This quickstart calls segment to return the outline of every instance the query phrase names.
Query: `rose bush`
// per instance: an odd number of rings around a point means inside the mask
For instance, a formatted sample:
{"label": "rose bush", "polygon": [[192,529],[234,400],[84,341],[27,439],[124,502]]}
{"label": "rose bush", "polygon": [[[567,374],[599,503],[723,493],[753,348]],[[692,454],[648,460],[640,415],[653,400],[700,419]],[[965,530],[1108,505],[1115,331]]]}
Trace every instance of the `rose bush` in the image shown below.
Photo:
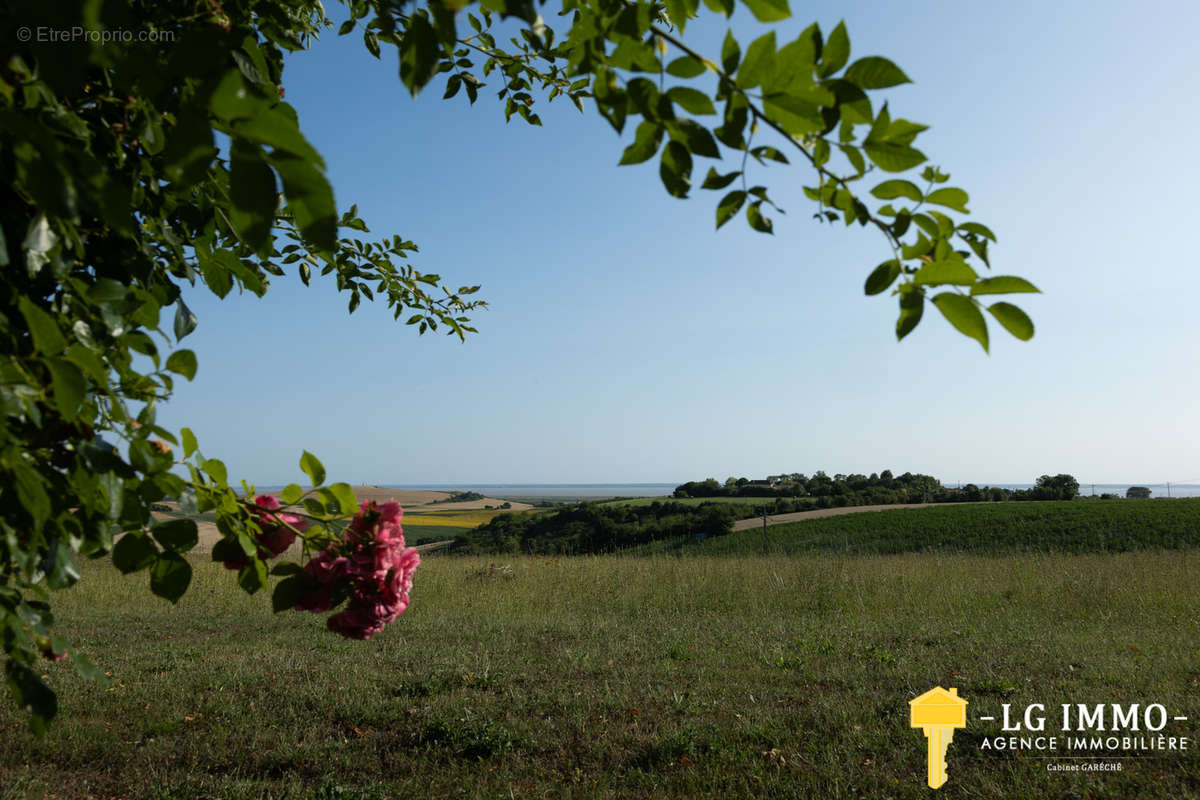
{"label": "rose bush", "polygon": [[406,546],[401,525],[402,509],[395,501],[380,505],[373,501],[363,501],[357,515],[292,577],[280,583],[276,591],[286,597],[295,592],[294,609],[322,613],[348,600],[346,609],[331,616],[327,622],[328,629],[347,638],[369,640],[407,609],[414,573],[421,560],[416,549]]}
{"label": "rose bush", "polygon": [[[259,543],[258,555],[262,560],[281,555],[294,543],[297,535],[308,529],[308,523],[300,517],[292,514],[280,514],[274,515],[267,512],[278,511],[281,507],[278,499],[270,495],[258,495],[250,507],[254,513],[252,524],[259,530],[254,539]],[[222,562],[226,569],[239,570],[246,565],[245,557],[234,557]]]}

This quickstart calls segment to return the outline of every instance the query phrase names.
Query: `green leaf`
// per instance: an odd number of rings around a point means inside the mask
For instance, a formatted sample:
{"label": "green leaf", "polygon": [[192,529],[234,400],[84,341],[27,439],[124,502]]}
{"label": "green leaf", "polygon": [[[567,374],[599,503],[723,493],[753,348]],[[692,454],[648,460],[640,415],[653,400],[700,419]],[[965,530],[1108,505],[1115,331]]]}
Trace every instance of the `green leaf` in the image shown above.
{"label": "green leaf", "polygon": [[792,95],[772,95],[764,100],[763,109],[768,117],[780,125],[790,136],[802,136],[820,131],[825,127],[819,106]]}
{"label": "green leaf", "polygon": [[690,113],[698,115],[709,115],[716,114],[716,110],[708,95],[696,89],[689,87],[672,87],[665,92],[668,98]]}
{"label": "green leaf", "polygon": [[166,147],[163,153],[164,171],[169,180],[186,185],[199,183],[207,175],[209,167],[218,152],[207,115],[190,108],[181,112],[167,139]]}
{"label": "green leaf", "polygon": [[190,458],[197,448],[197,441],[195,436],[191,429],[185,427],[181,431],[181,435],[184,452],[184,458]]}
{"label": "green leaf", "polygon": [[775,53],[773,74],[763,80],[764,93],[800,93],[806,95],[806,99],[816,99],[827,100],[830,105],[834,105],[835,97],[830,91],[814,86],[812,74],[816,65],[819,48],[819,35],[814,25],[800,34],[797,39],[786,44]]}
{"label": "green leaf", "polygon": [[1040,293],[1039,289],[1027,280],[1014,276],[995,276],[980,280],[972,286],[971,295],[978,295],[1010,293]]}
{"label": "green leaf", "polygon": [[237,579],[238,585],[249,594],[253,594],[268,584],[269,580],[266,564],[260,559],[256,557],[247,558],[244,565],[240,568]]}
{"label": "green leaf", "polygon": [[409,18],[409,23],[400,44],[400,78],[414,98],[432,78],[438,67],[440,49],[436,32],[426,16],[421,13],[414,13]]}
{"label": "green leaf", "polygon": [[92,661],[85,655],[73,652],[71,657],[77,673],[82,677],[88,680],[98,681],[104,684],[105,680],[104,673],[94,665]]}
{"label": "green leaf", "polygon": [[122,535],[117,541],[113,549],[112,556],[114,566],[123,573],[127,574],[145,569],[155,563],[158,554],[158,550],[150,539],[140,532],[133,532]]}
{"label": "green leaf", "polygon": [[17,302],[33,338],[34,347],[43,354],[52,355],[59,353],[66,347],[66,341],[53,317],[34,304],[26,297],[22,295]]}
{"label": "green leaf", "polygon": [[995,242],[996,238],[993,232],[988,228],[980,223],[972,222],[965,222],[957,225],[957,230],[969,234],[985,238]]}
{"label": "green leaf", "polygon": [[1034,336],[1034,325],[1030,318],[1017,306],[1004,302],[998,302],[988,307],[988,311],[999,321],[1004,328],[1017,338],[1023,341],[1029,341]]}
{"label": "green leaf", "polygon": [[840,151],[843,153],[859,175],[865,173],[866,169],[866,164],[861,152],[858,148],[847,145],[838,145]]}
{"label": "green leaf", "polygon": [[106,365],[97,354],[83,345],[74,342],[67,349],[64,356],[83,369],[88,377],[99,386],[108,386],[108,374]]}
{"label": "green leaf", "polygon": [[323,171],[309,161],[284,153],[277,152],[272,154],[270,160],[282,180],[288,205],[295,215],[297,224],[305,240],[309,241],[319,251],[329,255],[336,249],[338,217],[332,188]]}
{"label": "green leaf", "polygon": [[180,349],[171,353],[165,364],[165,369],[185,377],[190,381],[194,378],[197,368],[197,359],[193,351],[186,349]]}
{"label": "green leaf", "polygon": [[678,141],[672,139],[666,146],[663,151],[660,164],[660,177],[668,193],[676,198],[686,198],[691,185],[692,159],[687,147]]}
{"label": "green leaf", "polygon": [[716,226],[718,229],[731,219],[740,210],[746,199],[746,191],[736,190],[728,193],[720,202],[717,207],[716,216]]}
{"label": "green leaf", "polygon": [[351,514],[358,511],[359,505],[355,495],[349,484],[342,482],[332,484],[328,490],[333,494],[337,502],[340,512],[346,514]]}
{"label": "green leaf", "polygon": [[30,712],[29,728],[37,736],[43,736],[46,730],[46,724],[57,715],[57,696],[31,669],[8,657],[5,664],[6,681],[10,694],[18,707]]}
{"label": "green leaf", "polygon": [[272,609],[276,613],[293,608],[302,596],[310,587],[311,582],[298,575],[279,581],[272,593]]}
{"label": "green leaf", "polygon": [[742,174],[741,171],[735,171],[722,176],[716,172],[715,168],[710,167],[704,181],[701,185],[702,189],[716,190],[723,189],[735,180]]}
{"label": "green leaf", "polygon": [[965,335],[978,341],[986,352],[988,351],[988,334],[986,322],[976,303],[969,298],[954,292],[944,292],[931,299],[945,318],[958,330]]}
{"label": "green leaf", "polygon": [[87,391],[87,382],[82,371],[74,364],[69,361],[58,358],[50,358],[46,362],[51,374],[55,405],[63,417],[68,420],[74,419]]}
{"label": "green leaf", "polygon": [[377,59],[381,59],[381,50],[377,34],[369,30],[365,30],[363,35],[364,45],[370,54]]}
{"label": "green leaf", "polygon": [[723,41],[721,53],[722,69],[726,75],[733,75],[738,68],[741,56],[740,45],[738,41],[734,38],[731,31],[727,31]]}
{"label": "green leaf", "polygon": [[734,10],[735,0],[703,0],[706,6],[715,13],[723,14],[726,18],[732,16]]}
{"label": "green leaf", "polygon": [[625,149],[619,162],[620,165],[628,165],[642,163],[654,157],[660,147],[665,129],[660,124],[649,121],[642,121],[637,128],[634,142]]}
{"label": "green leaf", "polygon": [[911,284],[901,285],[899,296],[900,313],[897,322],[896,329],[897,339],[902,340],[918,325],[923,315],[925,297],[923,292]]}
{"label": "green leaf", "polygon": [[[749,153],[762,163],[762,159],[765,158],[779,163],[788,164],[789,162],[785,155],[775,148],[768,146],[760,146],[752,149]],[[827,145],[823,139],[818,139],[814,146],[814,152],[823,145]]]}
{"label": "green leaf", "polygon": [[301,468],[310,479],[313,486],[319,486],[323,484],[326,476],[325,469],[317,457],[306,450],[304,450],[299,464]]}
{"label": "green leaf", "polygon": [[212,562],[225,562],[240,563],[244,561],[246,555],[243,550],[238,541],[222,538],[214,543],[211,549],[211,558]]}
{"label": "green leaf", "polygon": [[773,234],[773,224],[771,220],[763,216],[761,212],[761,206],[762,200],[750,204],[747,208],[747,221],[754,230],[765,233]]}
{"label": "green leaf", "polygon": [[[842,79],[827,81],[827,88],[834,93],[837,103],[837,107],[843,120],[843,124],[869,124],[873,122],[874,116],[870,100],[862,89],[849,81]],[[851,137],[847,136],[842,141],[849,141]]]}
{"label": "green leaf", "polygon": [[[236,137],[230,150],[231,174],[230,191],[232,203],[230,218],[239,235],[253,251],[261,252],[269,240],[278,200],[275,177],[266,161],[261,147]],[[223,298],[225,293],[217,292],[210,282],[210,287]]]}
{"label": "green leaf", "polygon": [[198,544],[198,528],[195,520],[185,519],[174,519],[155,524],[151,529],[151,533],[155,540],[166,549],[182,553],[190,550]]}
{"label": "green leaf", "polygon": [[754,40],[749,46],[740,67],[737,72],[736,81],[737,86],[742,89],[749,89],[759,85],[771,78],[775,70],[776,39],[774,31],[770,31]]}
{"label": "green leaf", "polygon": [[693,120],[687,119],[680,119],[666,124],[672,139],[686,146],[687,150],[701,156],[713,158],[720,158],[720,152],[714,138],[709,130]]}
{"label": "green leaf", "polygon": [[826,78],[834,74],[844,67],[848,61],[850,53],[850,42],[845,26],[844,21],[840,21],[830,34],[822,50],[820,66],[818,73],[821,78]]}
{"label": "green leaf", "polygon": [[201,468],[220,485],[227,485],[228,476],[226,467],[221,460],[214,459],[207,459],[202,463]]}
{"label": "green leaf", "polygon": [[694,16],[698,8],[699,0],[666,0],[666,8],[671,22],[678,27],[681,33],[685,30],[686,25],[689,19]]}
{"label": "green leaf", "polygon": [[918,202],[922,202],[923,196],[919,188],[912,182],[900,179],[892,179],[880,183],[871,190],[871,194],[877,198],[887,200],[902,197]]}
{"label": "green leaf", "polygon": [[174,604],[182,597],[190,584],[192,573],[191,565],[180,555],[174,552],[168,551],[160,554],[151,569],[150,578],[151,591],[156,595],[168,600]]}
{"label": "green leaf", "polygon": [[176,311],[174,319],[174,333],[177,340],[178,341],[190,334],[197,326],[198,321],[196,316],[184,302],[181,296],[176,299]]}
{"label": "green leaf", "polygon": [[968,200],[968,194],[963,189],[946,187],[935,190],[925,197],[926,202],[942,205],[964,213],[969,213],[966,207]]}
{"label": "green leaf", "polygon": [[666,71],[670,76],[686,79],[694,78],[704,73],[707,69],[699,59],[685,55],[675,59],[667,65]]}
{"label": "green leaf", "polygon": [[742,0],[759,22],[768,23],[787,19],[791,14],[787,0]]}
{"label": "green leaf", "polygon": [[310,496],[303,499],[302,504],[308,514],[314,517],[318,517],[326,514],[327,510],[323,502],[317,497]]}
{"label": "green leaf", "polygon": [[892,172],[900,172],[911,168],[925,161],[926,157],[922,152],[908,145],[886,142],[866,143],[863,148],[870,159],[878,166],[885,171]]}
{"label": "green leaf", "polygon": [[902,70],[891,61],[883,57],[869,56],[858,60],[847,69],[844,78],[863,89],[881,89],[911,82]]}
{"label": "green leaf", "polygon": [[253,116],[233,123],[233,133],[238,137],[257,144],[270,146],[277,152],[285,152],[312,163],[317,169],[323,169],[325,165],[320,153],[311,145],[300,130],[298,122],[293,110],[291,114],[287,113],[282,109],[292,109],[288,105],[283,104],[275,108],[264,108]]}
{"label": "green leaf", "polygon": [[285,487],[279,496],[279,501],[284,505],[292,505],[299,501],[303,494],[303,490],[299,485],[292,483]]}
{"label": "green leaf", "polygon": [[898,260],[892,259],[881,264],[869,275],[865,282],[864,289],[865,294],[869,296],[878,294],[889,288],[901,272],[901,265]]}
{"label": "green leaf", "polygon": [[913,280],[916,285],[972,285],[978,278],[977,273],[963,261],[955,259],[949,259],[925,264],[916,271]]}

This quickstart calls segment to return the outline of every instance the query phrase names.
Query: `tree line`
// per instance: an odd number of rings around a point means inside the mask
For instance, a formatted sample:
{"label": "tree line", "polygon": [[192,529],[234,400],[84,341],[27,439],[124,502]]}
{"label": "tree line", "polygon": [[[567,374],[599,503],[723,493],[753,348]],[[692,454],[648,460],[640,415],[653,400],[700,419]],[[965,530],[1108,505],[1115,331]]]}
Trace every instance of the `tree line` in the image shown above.
{"label": "tree line", "polygon": [[1039,476],[1033,487],[1027,489],[981,486],[971,483],[956,488],[946,487],[933,476],[906,472],[898,476],[886,469],[879,473],[829,475],[819,470],[810,477],[802,473],[773,475],[764,480],[729,477],[723,484],[713,478],[683,483],[675,488],[673,496],[679,499],[729,497],[788,499],[806,499],[806,503],[783,503],[789,510],[852,505],[879,505],[927,502],[956,502],[1052,500],[1071,500],[1079,495],[1079,483],[1072,475],[1064,474]]}

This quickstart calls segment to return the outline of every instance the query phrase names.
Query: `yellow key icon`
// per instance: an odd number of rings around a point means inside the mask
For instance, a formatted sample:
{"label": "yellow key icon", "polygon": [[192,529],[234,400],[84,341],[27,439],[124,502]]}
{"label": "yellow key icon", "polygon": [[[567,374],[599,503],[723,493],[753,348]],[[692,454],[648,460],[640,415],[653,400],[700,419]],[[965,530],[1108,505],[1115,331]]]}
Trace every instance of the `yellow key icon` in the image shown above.
{"label": "yellow key icon", "polygon": [[954,730],[965,726],[967,701],[959,697],[956,688],[946,689],[938,686],[910,701],[911,727],[922,729],[927,739],[928,785],[936,790],[947,781],[945,758],[948,746],[952,740]]}

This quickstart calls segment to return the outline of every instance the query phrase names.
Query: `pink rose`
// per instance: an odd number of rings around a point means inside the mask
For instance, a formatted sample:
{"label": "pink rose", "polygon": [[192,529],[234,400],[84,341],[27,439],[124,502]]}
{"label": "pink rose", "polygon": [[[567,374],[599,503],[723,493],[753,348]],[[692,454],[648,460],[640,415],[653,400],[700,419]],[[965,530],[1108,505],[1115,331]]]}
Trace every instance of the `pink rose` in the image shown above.
{"label": "pink rose", "polygon": [[329,618],[327,628],[345,637],[363,640],[371,638],[399,616],[408,606],[413,574],[420,560],[415,548],[406,548],[400,521],[404,513],[398,503],[390,502],[380,505],[373,501],[363,501],[359,512],[345,529],[341,538],[316,555],[305,567],[316,585],[296,602],[295,609],[321,612],[330,609],[335,589],[349,590],[351,600],[347,607]]}
{"label": "pink rose", "polygon": [[[289,514],[278,514],[278,521],[275,515],[264,513],[266,511],[278,511],[281,507],[278,499],[270,495],[260,495],[255,498],[254,504],[250,506],[253,520],[262,531],[254,536],[259,546],[258,557],[265,560],[280,555],[292,545],[296,537],[295,532],[279,522],[281,521],[302,532],[308,529],[308,522],[299,517]],[[245,558],[240,558],[223,562],[226,569],[236,570],[245,565]]]}

